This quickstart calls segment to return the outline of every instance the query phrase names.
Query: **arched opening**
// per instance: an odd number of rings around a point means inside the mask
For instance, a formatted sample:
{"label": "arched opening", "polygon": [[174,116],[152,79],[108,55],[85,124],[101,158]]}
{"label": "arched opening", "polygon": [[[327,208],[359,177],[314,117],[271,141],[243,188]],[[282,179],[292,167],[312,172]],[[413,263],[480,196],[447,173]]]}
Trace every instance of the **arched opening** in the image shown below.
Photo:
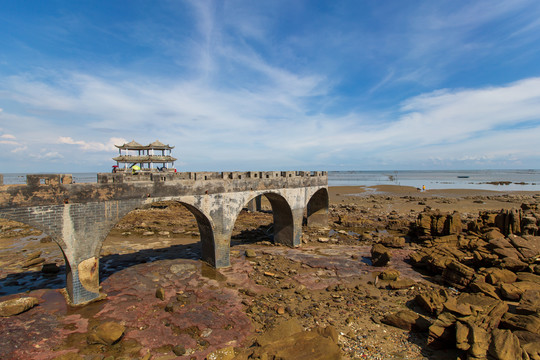
{"label": "arched opening", "polygon": [[231,237],[231,246],[238,245],[244,243],[253,243],[269,241],[273,241],[273,224],[272,207],[268,199],[264,195],[260,195],[248,200],[236,218]]}
{"label": "arched opening", "polygon": [[328,217],[329,199],[328,190],[325,188],[321,188],[315,192],[311,198],[308,202],[306,208],[306,223],[308,227],[328,227]]}
{"label": "arched opening", "polygon": [[[263,209],[268,209],[268,205],[270,205],[272,217],[272,225],[269,226],[269,216],[259,216],[264,223],[257,224],[257,219],[255,214],[249,215],[243,208],[235,220],[235,227],[233,231],[233,235],[232,240],[239,241],[245,240],[246,236],[239,235],[238,230],[242,235],[242,227],[245,226],[244,219],[251,217],[256,219],[251,223],[251,233],[253,233],[253,227],[257,226],[254,236],[257,239],[265,240],[265,236],[268,240],[273,239],[273,242],[289,246],[294,246],[294,227],[292,211],[286,199],[281,195],[274,193],[265,193],[263,197],[262,206]],[[263,214],[268,212],[262,211]]]}
{"label": "arched opening", "polygon": [[60,289],[66,287],[66,261],[60,245],[50,236],[41,230],[37,229],[31,225],[8,219],[0,218],[0,297],[30,291],[42,289]]}
{"label": "arched opening", "polygon": [[272,193],[264,194],[268,199],[272,207],[273,217],[273,224],[274,230],[273,234],[274,242],[277,243],[292,247],[294,246],[294,225],[292,212],[288,203],[284,197],[278,194]]}
{"label": "arched opening", "polygon": [[215,256],[213,233],[211,223],[202,212],[192,205],[177,201],[159,201],[131,211],[122,217],[111,230],[102,244],[100,251],[100,279],[103,280],[115,272],[134,265],[160,260],[184,258],[182,259],[201,259],[213,265]]}

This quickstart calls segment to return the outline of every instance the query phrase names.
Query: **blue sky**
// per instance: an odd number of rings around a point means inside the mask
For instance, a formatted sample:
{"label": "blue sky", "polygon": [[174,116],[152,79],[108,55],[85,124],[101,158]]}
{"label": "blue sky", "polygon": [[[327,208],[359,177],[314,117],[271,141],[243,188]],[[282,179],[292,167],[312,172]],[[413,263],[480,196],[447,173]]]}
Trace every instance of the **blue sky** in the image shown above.
{"label": "blue sky", "polygon": [[135,1],[0,1],[0,128],[1,172],[58,172],[109,171],[117,151],[113,145],[135,140],[143,144],[158,140],[176,146],[173,152],[180,170],[364,170],[540,168],[540,2],[536,0],[418,1],[314,1],[310,0],[226,1]]}

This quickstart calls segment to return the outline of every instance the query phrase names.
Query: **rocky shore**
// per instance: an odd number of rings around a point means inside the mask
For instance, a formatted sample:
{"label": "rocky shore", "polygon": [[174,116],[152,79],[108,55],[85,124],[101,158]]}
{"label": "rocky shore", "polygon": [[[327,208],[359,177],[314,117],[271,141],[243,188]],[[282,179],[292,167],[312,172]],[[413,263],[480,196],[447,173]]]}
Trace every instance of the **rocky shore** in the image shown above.
{"label": "rocky shore", "polygon": [[304,228],[302,247],[294,249],[274,245],[270,237],[272,217],[267,203],[262,212],[242,212],[237,220],[231,244],[231,267],[217,271],[200,262],[200,246],[195,218],[179,204],[161,203],[129,213],[109,235],[100,254],[101,287],[107,298],[78,309],[67,307],[61,290],[65,285],[63,255],[45,234],[15,222],[0,220],[0,359],[416,359],[540,359],[540,194],[458,190],[420,191],[414,188],[384,186],[368,188],[350,187],[330,187],[330,215],[327,229]]}

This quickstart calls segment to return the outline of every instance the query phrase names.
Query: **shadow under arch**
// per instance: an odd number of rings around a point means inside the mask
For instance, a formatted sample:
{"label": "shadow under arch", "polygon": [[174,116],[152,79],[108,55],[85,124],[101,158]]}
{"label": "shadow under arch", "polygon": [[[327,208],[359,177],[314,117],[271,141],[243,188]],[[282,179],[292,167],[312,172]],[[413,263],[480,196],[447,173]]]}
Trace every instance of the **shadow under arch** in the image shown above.
{"label": "shadow under arch", "polygon": [[[201,259],[206,262],[215,267],[216,257],[214,235],[212,222],[204,213],[195,206],[185,202],[172,199],[174,200],[166,200],[166,202],[179,204],[186,208],[195,218],[199,230],[202,252]],[[106,239],[116,225],[126,216],[131,212],[137,209],[144,209],[152,206],[153,203],[164,201],[157,199],[154,202],[145,204],[142,206],[134,206],[133,208],[123,212],[116,221],[110,223],[106,232],[102,235],[102,239],[98,243],[95,253],[99,257]]]}
{"label": "shadow under arch", "polygon": [[[253,199],[259,196],[265,196],[270,203],[272,209],[273,221],[273,237],[274,243],[277,243],[292,247],[294,246],[294,222],[291,207],[286,199],[282,195],[271,192],[267,192],[265,193],[256,195],[248,199],[244,205],[244,207]],[[233,225],[237,220],[242,209],[242,206],[237,213]]]}
{"label": "shadow under arch", "polygon": [[[6,250],[2,257],[9,253],[10,259],[3,268],[3,272],[6,276],[0,278],[0,297],[40,289],[53,289],[64,288],[70,277],[70,265],[63,248],[64,242],[58,240],[58,236],[55,236],[54,232],[47,228],[31,221],[26,221],[4,214],[0,214],[0,220],[10,220],[29,228],[41,232],[41,234],[31,234],[8,237],[8,241],[15,243],[20,242],[20,246],[15,246]],[[23,253],[29,250],[32,252],[39,251],[39,256],[35,259],[43,259],[45,260],[26,267],[23,266],[25,262]],[[56,265],[44,270],[43,265]],[[10,269],[15,263],[19,269]],[[26,248],[29,243],[31,248]],[[19,255],[24,258],[19,260]],[[48,238],[51,240],[42,241]],[[44,256],[40,254],[44,251]],[[25,270],[20,271],[21,267]],[[58,258],[61,262],[56,261]]]}
{"label": "shadow under arch", "polygon": [[308,227],[326,227],[328,224],[328,217],[329,199],[328,188],[321,188],[314,193],[311,197],[307,203],[306,208],[306,221]]}

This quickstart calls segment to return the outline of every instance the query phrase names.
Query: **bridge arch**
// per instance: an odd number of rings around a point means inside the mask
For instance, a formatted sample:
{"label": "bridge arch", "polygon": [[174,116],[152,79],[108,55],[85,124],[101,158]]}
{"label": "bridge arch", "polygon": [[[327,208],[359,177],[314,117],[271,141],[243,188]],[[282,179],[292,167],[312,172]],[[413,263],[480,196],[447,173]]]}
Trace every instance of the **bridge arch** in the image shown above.
{"label": "bridge arch", "polygon": [[289,246],[294,246],[294,238],[295,234],[294,229],[294,222],[292,209],[288,200],[282,195],[276,192],[259,192],[255,194],[251,194],[236,211],[234,218],[232,222],[233,226],[236,222],[241,211],[249,202],[259,196],[265,196],[270,203],[272,209],[274,234],[273,235],[275,244],[277,243]]}
{"label": "bridge arch", "polygon": [[313,195],[307,199],[306,207],[307,227],[326,227],[328,224],[328,216],[329,200],[329,196],[327,188],[319,188]]}
{"label": "bridge arch", "polygon": [[[2,270],[3,275],[0,284],[0,295],[5,295],[44,288],[54,288],[63,287],[68,280],[70,268],[63,241],[59,241],[59,237],[48,227],[31,220],[0,212],[0,221],[9,220],[15,222],[11,228],[4,228],[3,234],[9,233],[11,229],[14,236],[8,235],[2,240],[6,247],[1,255],[2,261],[9,260]],[[7,284],[15,279],[15,284]],[[63,264],[66,269],[61,269]],[[30,258],[28,254],[34,254]],[[25,234],[24,230],[29,230]],[[42,233],[36,233],[35,230]]]}
{"label": "bridge arch", "polygon": [[166,198],[152,198],[140,204],[124,209],[120,212],[107,225],[106,229],[100,237],[95,249],[94,253],[99,257],[105,240],[113,228],[127,215],[131,212],[139,208],[148,206],[156,202],[163,201],[174,202],[182,205],[195,217],[199,231],[202,248],[202,259],[210,264],[215,266],[215,256],[214,227],[212,219],[200,210],[196,205],[192,204],[184,199]]}

